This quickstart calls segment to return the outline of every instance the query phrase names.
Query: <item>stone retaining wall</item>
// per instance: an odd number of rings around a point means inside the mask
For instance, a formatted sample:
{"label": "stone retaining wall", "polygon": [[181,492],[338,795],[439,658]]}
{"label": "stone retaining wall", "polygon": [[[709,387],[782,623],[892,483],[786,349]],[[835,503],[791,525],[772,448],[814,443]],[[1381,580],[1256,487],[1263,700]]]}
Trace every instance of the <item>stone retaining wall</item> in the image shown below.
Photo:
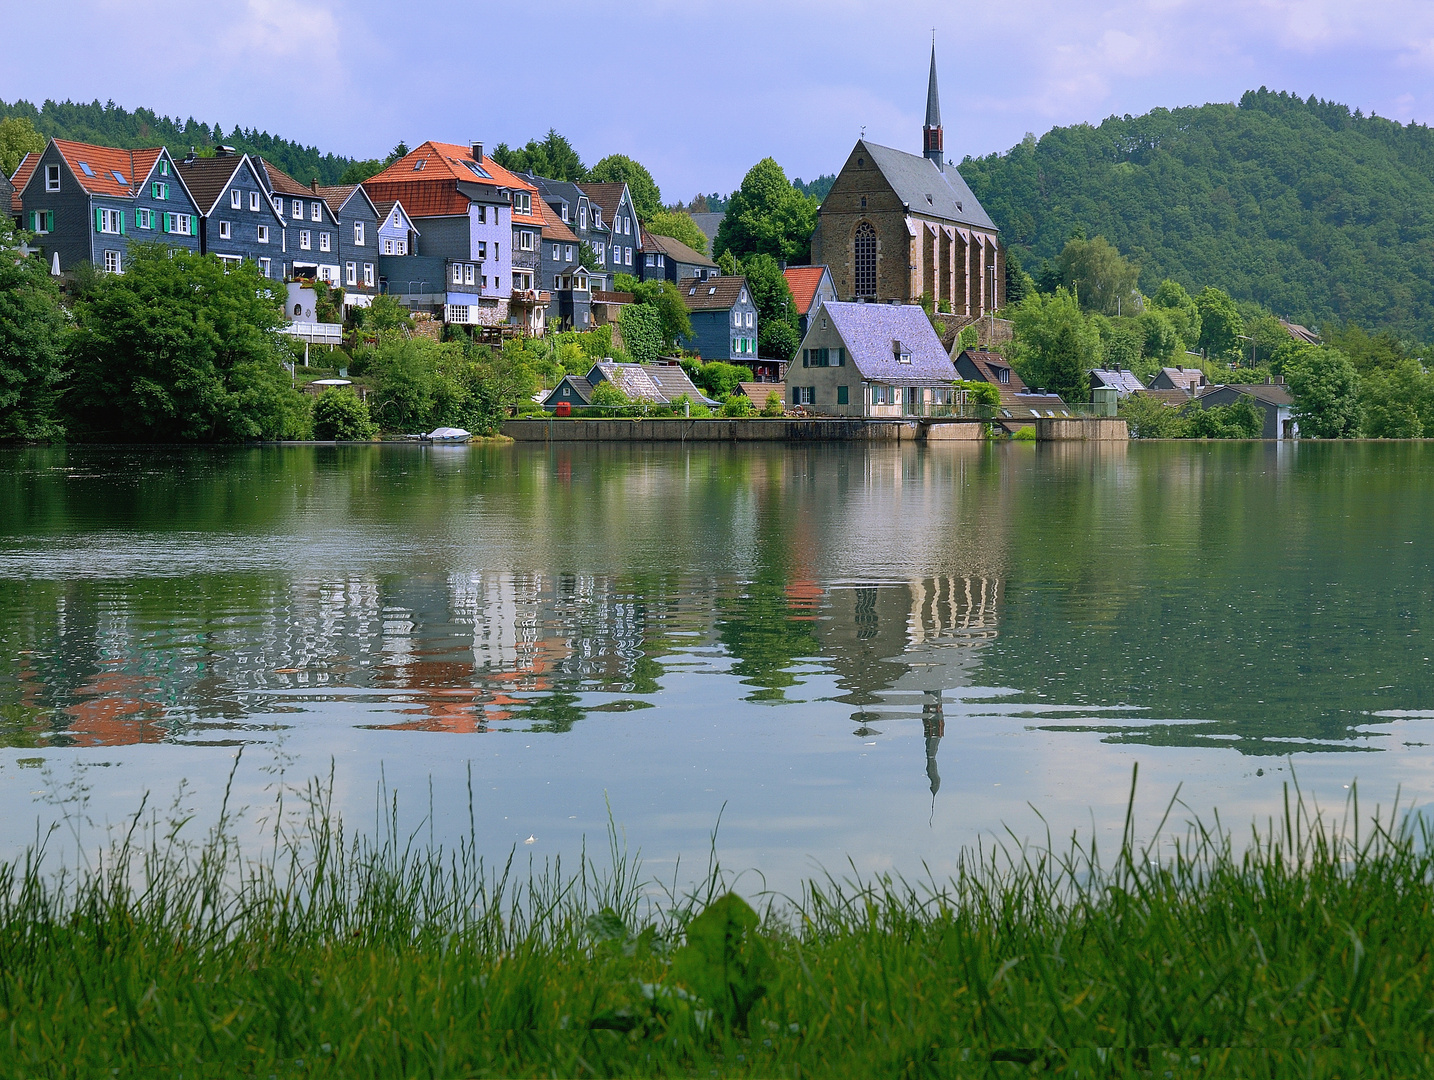
{"label": "stone retaining wall", "polygon": [[697,419],[675,418],[635,419],[523,419],[505,421],[501,433],[519,442],[566,442],[589,441],[659,442],[852,441],[875,442],[975,441],[985,437],[985,423],[972,421],[936,422],[918,420],[806,419],[753,418],[749,419]]}
{"label": "stone retaining wall", "polygon": [[1058,418],[1036,418],[1037,441],[1129,441],[1128,423],[1123,419],[1104,417],[1079,417],[1071,418],[1062,417]]}

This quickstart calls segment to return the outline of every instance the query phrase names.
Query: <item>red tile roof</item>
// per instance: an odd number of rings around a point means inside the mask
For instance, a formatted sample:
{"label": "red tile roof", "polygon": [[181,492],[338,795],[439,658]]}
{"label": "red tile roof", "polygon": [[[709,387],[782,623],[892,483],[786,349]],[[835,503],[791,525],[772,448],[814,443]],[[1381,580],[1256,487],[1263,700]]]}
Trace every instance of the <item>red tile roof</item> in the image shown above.
{"label": "red tile roof", "polygon": [[[158,155],[159,150],[135,151],[111,148],[65,140],[53,139],[54,144],[84,190],[93,195],[131,197]],[[137,159],[138,155],[147,155],[147,163]],[[116,177],[115,172],[124,177],[123,183]],[[82,163],[91,169],[87,174]]]}
{"label": "red tile roof", "polygon": [[471,147],[427,141],[367,181],[363,185],[374,201],[401,200],[411,217],[457,215],[467,214],[469,200],[454,186],[458,181],[503,187],[531,193],[535,209],[533,214],[512,214],[513,223],[543,227],[544,222],[537,209],[541,199],[537,188],[501,166],[485,155],[479,164],[490,179],[485,180],[470,168],[473,159]]}
{"label": "red tile roof", "polygon": [[40,155],[29,151],[22,159],[15,173],[11,179],[14,186],[12,197],[12,210],[18,214],[22,209],[20,194],[38,166]]}
{"label": "red tile roof", "polygon": [[793,297],[798,315],[805,315],[809,313],[825,270],[824,266],[787,267],[783,272]]}

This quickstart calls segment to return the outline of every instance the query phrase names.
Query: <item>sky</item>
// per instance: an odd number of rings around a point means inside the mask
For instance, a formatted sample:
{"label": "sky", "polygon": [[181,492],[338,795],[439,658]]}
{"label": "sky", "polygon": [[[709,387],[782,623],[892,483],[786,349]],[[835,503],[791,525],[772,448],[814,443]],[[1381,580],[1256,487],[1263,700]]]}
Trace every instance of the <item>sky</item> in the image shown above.
{"label": "sky", "polygon": [[521,144],[553,127],[569,138],[589,165],[611,152],[630,155],[649,167],[668,202],[735,188],[750,165],[769,155],[804,180],[837,170],[863,130],[874,141],[919,153],[931,35],[935,32],[947,155],[956,158],[1007,150],[1029,132],[1165,107],[1233,100],[1260,86],[1339,101],[1402,122],[1434,123],[1434,5],[1425,0],[1136,0],[1095,4],[1049,0],[960,3],[943,0],[627,0],[622,4],[429,0],[411,7],[369,0],[56,0],[41,5],[5,0],[5,18],[16,42],[56,41],[55,27],[73,27],[60,48],[12,48],[0,68],[0,99],[102,101],[265,131],[351,157],[380,157],[401,140]]}

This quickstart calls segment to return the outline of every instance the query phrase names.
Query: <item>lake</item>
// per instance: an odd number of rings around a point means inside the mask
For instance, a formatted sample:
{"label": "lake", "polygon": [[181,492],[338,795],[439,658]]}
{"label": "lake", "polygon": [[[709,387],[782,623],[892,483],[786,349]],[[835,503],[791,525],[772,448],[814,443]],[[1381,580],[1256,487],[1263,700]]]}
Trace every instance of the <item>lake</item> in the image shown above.
{"label": "lake", "polygon": [[334,805],[352,826],[373,826],[377,800],[397,798],[404,821],[436,843],[474,826],[488,854],[541,860],[602,844],[610,817],[658,877],[702,872],[710,849],[750,887],[790,888],[812,872],[947,874],[964,846],[1071,833],[1119,837],[1136,762],[1138,822],[1149,831],[1178,789],[1177,826],[1196,812],[1237,828],[1279,812],[1288,780],[1337,815],[1356,781],[1362,808],[1430,799],[1434,735],[1433,444],[1137,443],[1114,445],[315,446],[201,450],[54,449],[0,452],[0,858],[14,858],[47,822],[88,844],[142,802],[212,821],[229,775],[256,831],[280,786],[333,772]]}

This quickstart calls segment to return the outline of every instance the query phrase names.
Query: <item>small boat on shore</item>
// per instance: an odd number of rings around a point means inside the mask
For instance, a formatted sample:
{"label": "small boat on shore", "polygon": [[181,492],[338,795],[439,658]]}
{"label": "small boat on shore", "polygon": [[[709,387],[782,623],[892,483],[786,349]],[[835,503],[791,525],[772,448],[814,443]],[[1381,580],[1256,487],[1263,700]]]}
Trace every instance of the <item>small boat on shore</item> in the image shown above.
{"label": "small boat on shore", "polygon": [[471,433],[464,429],[453,427],[438,427],[431,432],[419,436],[419,441],[440,444],[463,444],[469,442],[472,437]]}

